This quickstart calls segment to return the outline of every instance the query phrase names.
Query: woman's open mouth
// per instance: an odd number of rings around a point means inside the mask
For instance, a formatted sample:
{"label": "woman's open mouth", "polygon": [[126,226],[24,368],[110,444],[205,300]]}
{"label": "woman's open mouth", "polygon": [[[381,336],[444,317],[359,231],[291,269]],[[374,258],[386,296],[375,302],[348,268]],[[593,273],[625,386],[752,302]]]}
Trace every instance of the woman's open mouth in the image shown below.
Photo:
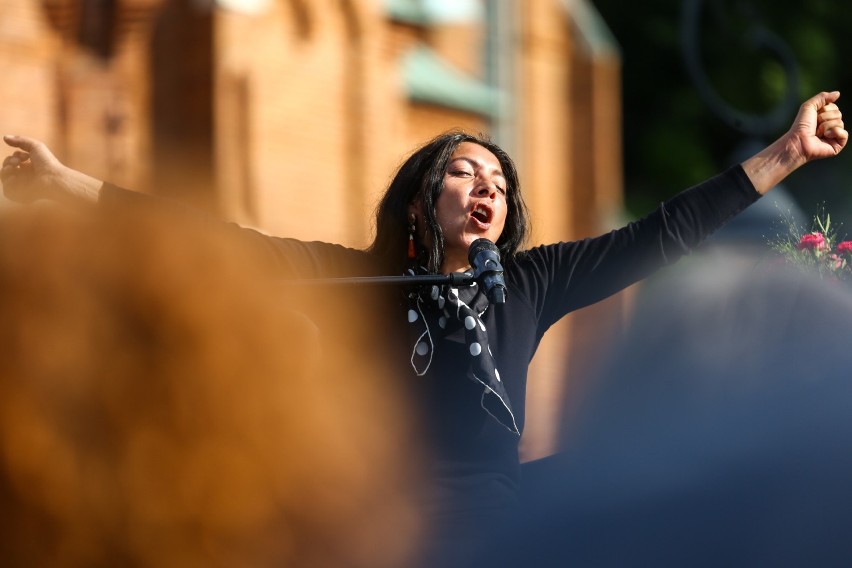
{"label": "woman's open mouth", "polygon": [[492,210],[488,207],[482,204],[476,204],[470,212],[470,218],[474,220],[476,224],[483,228],[487,228],[490,224],[493,216]]}

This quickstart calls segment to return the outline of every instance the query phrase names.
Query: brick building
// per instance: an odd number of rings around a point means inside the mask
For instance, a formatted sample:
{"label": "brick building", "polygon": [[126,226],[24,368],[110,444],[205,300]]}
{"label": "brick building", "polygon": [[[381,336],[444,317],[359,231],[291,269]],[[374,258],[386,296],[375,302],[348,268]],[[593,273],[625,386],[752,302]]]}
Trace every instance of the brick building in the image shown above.
{"label": "brick building", "polygon": [[[534,243],[578,238],[608,229],[621,204],[621,160],[619,58],[616,46],[587,0],[102,0],[3,0],[4,16],[0,20],[0,124],[4,133],[20,133],[44,139],[67,164],[125,186],[181,199],[226,218],[275,234],[363,246],[371,240],[371,212],[394,169],[411,149],[443,130],[458,127],[488,133],[516,158],[534,224]],[[547,454],[555,448],[559,411],[579,384],[601,330],[621,316],[618,298],[569,317],[549,333],[531,368],[527,432],[522,446],[526,459]]]}

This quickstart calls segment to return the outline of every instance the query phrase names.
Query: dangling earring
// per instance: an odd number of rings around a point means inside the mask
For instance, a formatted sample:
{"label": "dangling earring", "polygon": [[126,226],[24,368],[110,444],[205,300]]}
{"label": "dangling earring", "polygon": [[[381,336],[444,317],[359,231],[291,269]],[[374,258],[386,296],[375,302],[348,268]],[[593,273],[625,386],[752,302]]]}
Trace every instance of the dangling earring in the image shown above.
{"label": "dangling earring", "polygon": [[415,225],[416,218],[414,213],[409,213],[408,238],[409,236],[408,245],[408,250],[407,255],[409,260],[413,260],[416,258],[415,243],[414,236],[416,228],[416,223]]}

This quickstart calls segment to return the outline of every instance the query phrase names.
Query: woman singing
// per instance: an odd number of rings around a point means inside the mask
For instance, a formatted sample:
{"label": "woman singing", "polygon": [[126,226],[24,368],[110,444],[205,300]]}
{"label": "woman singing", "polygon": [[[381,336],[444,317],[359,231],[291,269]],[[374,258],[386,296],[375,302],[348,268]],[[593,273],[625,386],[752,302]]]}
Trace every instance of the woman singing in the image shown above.
{"label": "woman singing", "polygon": [[[412,384],[433,458],[424,507],[433,533],[434,549],[458,560],[513,510],[521,484],[518,444],[523,427],[528,366],[546,330],[568,313],[608,297],[678,259],[803,164],[840,153],[849,139],[837,104],[839,92],[823,92],[803,102],[790,130],[756,155],[718,175],[679,194],[643,218],[602,236],[523,249],[529,223],[515,166],[505,151],[483,138],[456,132],[440,135],[412,154],[402,165],[378,206],[375,241],[365,250],[265,236],[246,229],[238,230],[252,246],[300,278],[469,272],[470,245],[480,237],[494,242],[500,251],[508,300],[492,305],[479,287],[427,286],[400,294],[383,288],[392,306],[385,327],[369,331],[399,341],[399,380]],[[62,165],[44,144],[24,137],[5,136],[5,143],[17,149],[3,161],[2,180],[6,196],[22,202],[40,198],[98,203],[104,207],[131,207],[154,200],[113,186]]]}

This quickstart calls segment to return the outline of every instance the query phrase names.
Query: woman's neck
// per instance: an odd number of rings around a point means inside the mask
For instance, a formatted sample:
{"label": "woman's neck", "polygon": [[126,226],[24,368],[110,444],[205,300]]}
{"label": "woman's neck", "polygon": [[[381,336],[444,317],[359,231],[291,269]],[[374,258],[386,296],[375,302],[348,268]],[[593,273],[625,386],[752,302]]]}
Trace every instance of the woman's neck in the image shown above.
{"label": "woman's neck", "polygon": [[466,253],[462,255],[460,254],[454,254],[451,252],[445,252],[442,264],[440,270],[441,274],[449,274],[455,272],[462,272],[469,269],[470,265]]}

